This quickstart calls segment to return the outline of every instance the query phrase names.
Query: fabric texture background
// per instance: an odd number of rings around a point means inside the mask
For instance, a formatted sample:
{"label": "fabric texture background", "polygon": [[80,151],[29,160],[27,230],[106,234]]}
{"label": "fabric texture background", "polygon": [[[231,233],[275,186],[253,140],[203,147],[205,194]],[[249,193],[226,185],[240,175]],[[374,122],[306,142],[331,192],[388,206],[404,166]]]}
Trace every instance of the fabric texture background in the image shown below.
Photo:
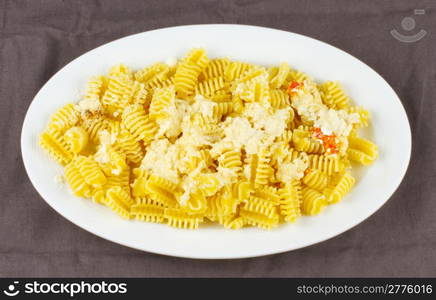
{"label": "fabric texture background", "polygon": [[[435,1],[388,0],[384,1],[357,0],[269,1],[240,0],[228,1],[155,0],[151,1],[51,1],[47,0],[11,1],[0,0],[0,128],[3,136],[0,146],[0,277],[24,276],[207,277],[293,277],[334,276],[348,277],[371,276],[436,276],[436,162],[435,158],[436,140],[436,35]],[[127,248],[99,238],[77,227],[52,210],[41,198],[31,184],[25,172],[20,153],[20,132],[25,113],[35,94],[53,74],[74,58],[98,46],[124,36],[163,27],[202,23],[229,23],[259,25],[300,33],[332,44],[359,58],[377,71],[390,83],[401,99],[408,115],[413,133],[413,151],[410,166],[405,179],[390,200],[376,213],[361,224],[341,235],[325,242],[292,252],[258,258],[220,261],[182,259],[151,254]],[[397,41],[389,33],[395,28],[402,32],[401,21],[407,15],[417,20],[414,33],[424,28],[428,33],[421,41],[408,44]],[[413,15],[414,9],[425,9],[425,15]],[[400,132],[387,132],[384,134],[403,134]]]}

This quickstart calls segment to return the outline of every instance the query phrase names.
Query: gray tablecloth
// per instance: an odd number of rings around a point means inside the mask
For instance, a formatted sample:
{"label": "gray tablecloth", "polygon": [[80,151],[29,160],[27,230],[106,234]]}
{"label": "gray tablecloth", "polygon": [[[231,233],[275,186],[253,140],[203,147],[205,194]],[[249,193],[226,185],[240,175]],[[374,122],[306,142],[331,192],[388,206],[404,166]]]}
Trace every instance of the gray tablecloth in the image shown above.
{"label": "gray tablecloth", "polygon": [[[436,276],[436,165],[434,152],[436,147],[436,28],[435,1],[371,1],[367,0],[301,1],[176,1],[41,1],[0,1],[0,125],[2,136],[0,149],[0,276],[199,276],[203,277],[228,276],[270,277],[275,276]],[[365,222],[337,237],[317,245],[291,252],[259,258],[221,261],[204,261],[173,258],[136,251],[101,239],[77,227],[53,211],[41,198],[32,186],[25,172],[20,153],[20,130],[26,110],[37,91],[53,74],[74,58],[95,47],[126,35],[163,27],[199,23],[230,23],[259,25],[300,33],[332,44],[361,59],[380,73],[393,87],[400,97],[408,113],[413,133],[413,152],[410,166],[405,179],[390,201]],[[413,35],[423,28],[428,34],[416,43],[402,43],[390,35],[392,28],[403,34]],[[402,21],[407,16],[416,20],[416,28],[406,31],[414,25],[410,18]],[[425,14],[415,14],[414,9],[425,9]],[[386,132],[386,134],[401,134],[401,132]]]}

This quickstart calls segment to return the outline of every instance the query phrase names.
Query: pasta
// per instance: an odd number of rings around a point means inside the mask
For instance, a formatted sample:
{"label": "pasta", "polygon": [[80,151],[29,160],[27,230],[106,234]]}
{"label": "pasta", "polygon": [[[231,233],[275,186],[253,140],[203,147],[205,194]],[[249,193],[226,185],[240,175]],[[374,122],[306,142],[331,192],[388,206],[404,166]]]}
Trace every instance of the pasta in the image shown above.
{"label": "pasta", "polygon": [[50,154],[52,158],[53,158],[58,162],[63,165],[68,164],[72,159],[74,154],[71,149],[70,145],[66,142],[63,135],[58,131],[53,129],[49,129],[41,134],[39,142],[40,146]]}
{"label": "pasta", "polygon": [[58,131],[63,132],[68,128],[75,125],[78,121],[79,117],[78,116],[78,112],[75,108],[73,104],[68,104],[63,107],[53,114],[48,125],[48,128],[53,130],[57,130]]}
{"label": "pasta", "polygon": [[281,215],[283,216],[285,221],[289,222],[293,222],[301,216],[302,193],[301,190],[301,182],[295,179],[288,183],[282,188],[279,190],[280,202],[279,210]]}
{"label": "pasta", "polygon": [[66,131],[65,134],[65,138],[72,152],[77,154],[84,150],[87,145],[89,137],[88,132],[87,134],[86,130],[81,127],[72,127]]}
{"label": "pasta", "polygon": [[364,108],[354,105],[339,82],[317,82],[304,72],[292,68],[288,63],[267,67],[221,58],[210,59],[204,49],[192,49],[183,58],[171,65],[159,62],[139,70],[133,70],[122,64],[112,67],[108,73],[90,78],[85,93],[78,103],[69,103],[53,113],[39,139],[40,146],[55,160],[63,166],[66,182],[76,196],[90,199],[96,203],[106,206],[123,218],[146,222],[163,223],[180,229],[196,229],[206,223],[217,223],[228,229],[237,229],[254,226],[264,229],[271,229],[282,223],[294,223],[301,217],[319,214],[330,205],[341,201],[356,183],[351,170],[355,164],[370,165],[378,158],[378,148],[374,143],[359,135],[360,128],[369,126],[370,114]]}

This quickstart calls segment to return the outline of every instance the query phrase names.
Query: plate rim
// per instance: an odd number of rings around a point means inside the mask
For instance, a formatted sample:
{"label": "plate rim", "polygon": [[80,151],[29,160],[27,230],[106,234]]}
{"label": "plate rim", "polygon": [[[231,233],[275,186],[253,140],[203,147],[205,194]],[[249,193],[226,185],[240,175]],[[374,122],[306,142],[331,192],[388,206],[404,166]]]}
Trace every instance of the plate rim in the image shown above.
{"label": "plate rim", "polygon": [[[94,235],[114,243],[133,249],[154,254],[193,259],[210,260],[237,259],[267,256],[297,250],[318,244],[336,237],[354,228],[365,221],[389,201],[400,186],[407,174],[410,164],[413,147],[412,133],[409,118],[406,110],[399,96],[386,79],[370,66],[355,56],[333,45],[309,36],[285,30],[261,26],[238,24],[210,23],[212,24],[196,24],[164,27],[132,34],[124,36],[98,46],[87,51],[76,57],[56,71],[41,87],[32,99],[26,111],[21,130],[20,138],[21,158],[28,177],[34,188],[46,204],[68,221],[88,232]],[[308,39],[332,48],[343,55],[353,58],[372,71],[389,87],[396,97],[396,101],[400,104],[401,112],[407,123],[406,141],[408,146],[407,161],[401,168],[401,176],[398,176],[396,184],[389,196],[381,203],[372,207],[371,212],[364,217],[349,223],[352,224],[330,235],[318,239],[314,242],[309,242],[296,247],[290,246],[268,251],[261,251],[261,253],[242,255],[224,255],[220,256],[214,255],[197,255],[181,254],[177,252],[161,248],[159,251],[131,245],[123,241],[119,241],[112,237],[94,230],[90,227],[84,224],[80,224],[68,217],[46,200],[32,178],[29,163],[26,158],[27,156],[24,145],[25,141],[24,131],[27,126],[28,115],[35,100],[53,78],[57,77],[62,70],[69,66],[82,57],[100,48],[147,33],[185,28],[197,28],[199,27],[232,27],[249,28],[270,31],[275,31],[287,34],[295,35],[301,38]]]}

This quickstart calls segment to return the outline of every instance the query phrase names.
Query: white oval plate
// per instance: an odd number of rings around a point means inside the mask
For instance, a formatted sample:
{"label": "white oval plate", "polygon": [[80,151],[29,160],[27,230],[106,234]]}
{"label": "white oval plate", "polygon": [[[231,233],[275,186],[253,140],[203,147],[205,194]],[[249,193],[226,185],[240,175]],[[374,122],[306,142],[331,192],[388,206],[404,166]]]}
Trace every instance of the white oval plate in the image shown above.
{"label": "white oval plate", "polygon": [[[21,141],[23,161],[31,182],[48,204],[67,219],[91,233],[120,244],[145,251],[181,257],[218,259],[251,257],[272,254],[296,249],[317,243],[335,236],[351,228],[371,215],[385,203],[400,184],[408,166],[411,150],[411,135],[407,117],[399,98],[385,80],[372,69],[354,57],[330,45],[308,37],[288,32],[260,27],[237,25],[194,25],[161,29],[128,36],[97,48],[77,58],[54,75],[42,88],[35,97],[29,108],[23,125]],[[207,226],[195,231],[174,229],[165,225],[123,220],[108,209],[84,199],[74,197],[67,188],[56,184],[54,178],[61,173],[62,168],[49,158],[38,146],[38,135],[43,131],[51,114],[65,103],[78,100],[78,96],[90,76],[106,72],[110,66],[121,62],[135,68],[173,57],[180,57],[192,47],[205,47],[210,57],[224,56],[249,62],[268,65],[286,61],[293,67],[306,72],[318,80],[339,80],[356,103],[365,107],[372,113],[372,125],[367,133],[379,146],[380,158],[369,168],[357,171],[357,183],[352,192],[341,203],[330,206],[319,216],[301,218],[294,224],[283,225],[271,231],[265,231],[255,228],[232,231],[215,226]]]}

